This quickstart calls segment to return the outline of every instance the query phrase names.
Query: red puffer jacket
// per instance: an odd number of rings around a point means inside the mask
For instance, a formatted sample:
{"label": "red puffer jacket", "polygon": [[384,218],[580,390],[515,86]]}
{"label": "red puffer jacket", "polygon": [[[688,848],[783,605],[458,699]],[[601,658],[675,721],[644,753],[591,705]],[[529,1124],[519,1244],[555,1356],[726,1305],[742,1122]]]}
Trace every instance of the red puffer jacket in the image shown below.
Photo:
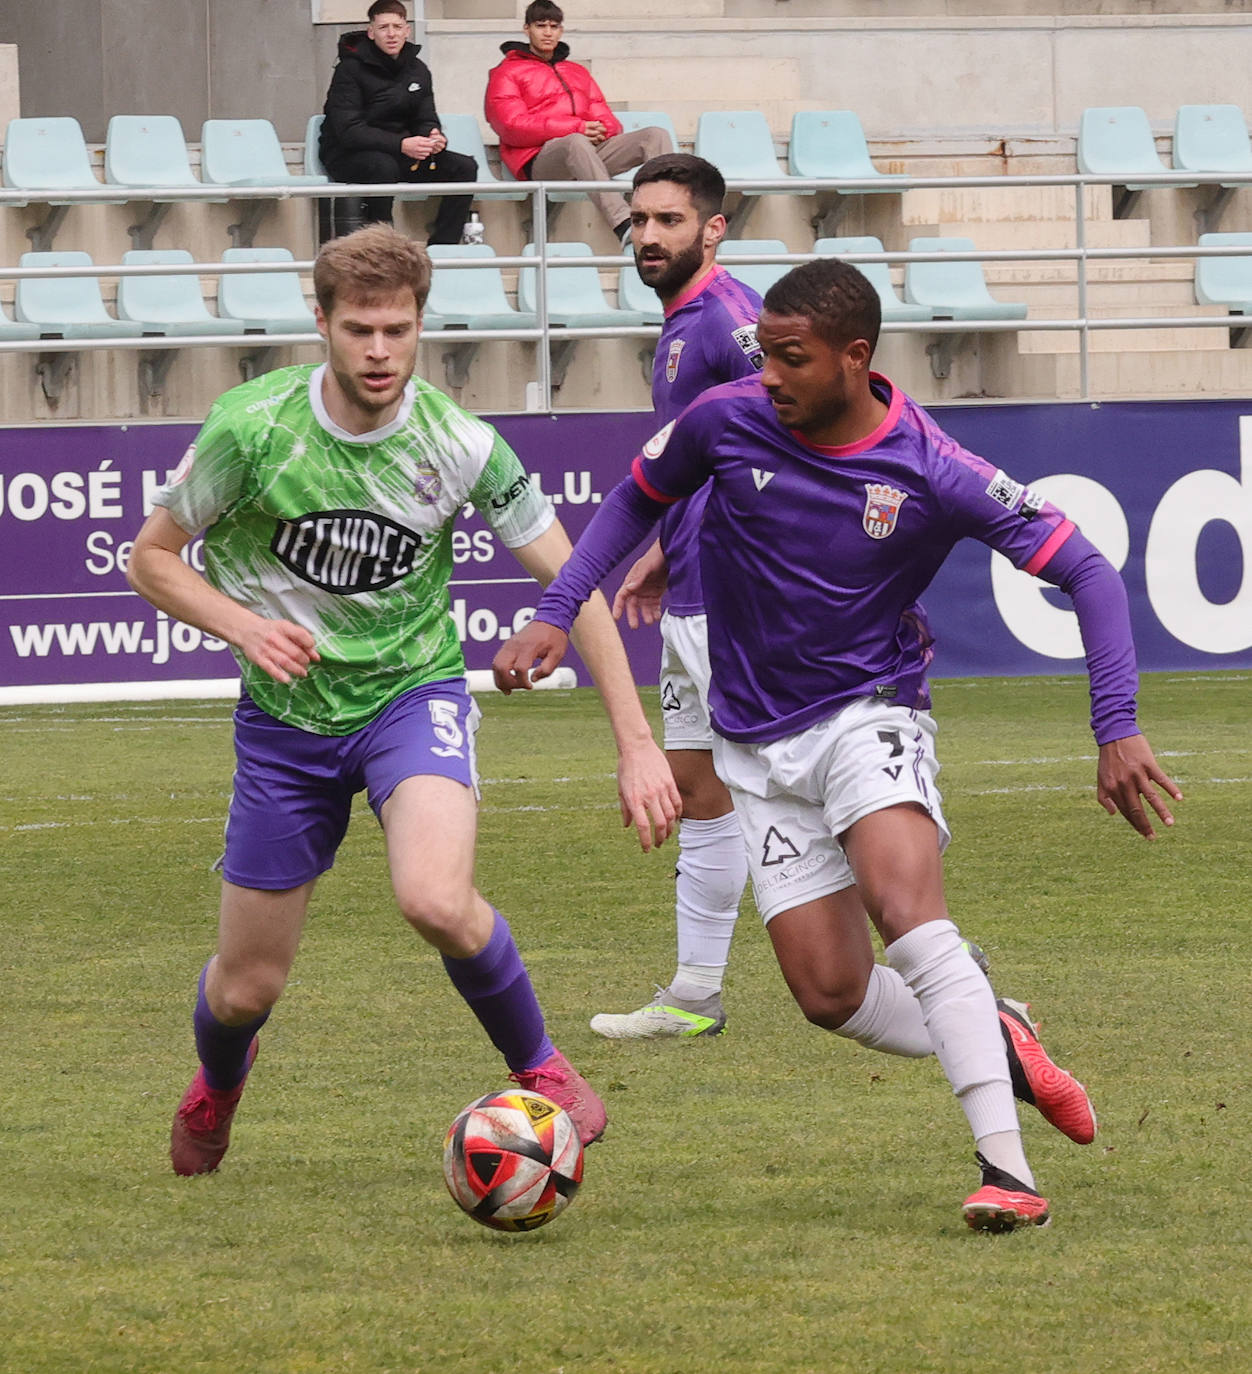
{"label": "red puffer jacket", "polygon": [[524,42],[503,43],[504,60],[489,72],[485,101],[485,118],[499,136],[501,159],[516,177],[548,141],[581,131],[587,121],[602,121],[608,138],[622,133],[622,125],[607,105],[602,92],[585,67],[568,59],[569,48],[563,42],[556,47],[552,64],[535,56]]}

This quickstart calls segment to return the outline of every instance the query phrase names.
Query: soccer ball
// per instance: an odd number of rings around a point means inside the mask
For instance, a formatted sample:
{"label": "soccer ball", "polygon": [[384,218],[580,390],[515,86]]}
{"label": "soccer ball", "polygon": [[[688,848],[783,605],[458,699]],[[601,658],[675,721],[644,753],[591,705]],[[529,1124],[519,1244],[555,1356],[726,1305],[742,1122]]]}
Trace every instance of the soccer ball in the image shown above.
{"label": "soccer ball", "polygon": [[531,1231],[548,1223],[569,1204],[581,1184],[583,1164],[582,1148],[577,1128],[568,1114],[553,1101],[530,1091],[515,1089],[486,1095],[466,1107],[455,1119],[444,1138],[443,1173],[452,1197],[469,1216],[494,1230]]}

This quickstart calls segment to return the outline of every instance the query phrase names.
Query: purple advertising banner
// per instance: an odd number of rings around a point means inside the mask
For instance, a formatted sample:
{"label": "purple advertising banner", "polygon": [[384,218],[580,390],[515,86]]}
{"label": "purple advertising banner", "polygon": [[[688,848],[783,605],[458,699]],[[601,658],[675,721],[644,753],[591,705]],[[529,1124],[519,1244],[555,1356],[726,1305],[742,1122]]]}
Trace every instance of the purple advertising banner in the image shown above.
{"label": "purple advertising banner", "polygon": [[[938,419],[959,441],[1061,506],[1121,570],[1129,591],[1142,669],[1252,667],[1252,404],[1221,401],[935,407]],[[0,701],[101,684],[134,690],[141,684],[208,683],[236,677],[231,654],[221,642],[158,614],[128,590],[123,574],[131,540],[150,507],[150,498],[195,434],[195,425],[153,425],[18,428],[0,432]],[[1082,666],[1077,628],[1065,599],[974,542],[960,544],[924,599],[939,638],[936,675],[1024,674],[1074,671]],[[553,501],[572,538],[576,538],[654,425],[647,413],[501,417],[496,424]],[[451,609],[470,669],[487,669],[500,642],[529,617],[537,589],[476,515],[462,520],[455,534]],[[660,649],[656,631],[623,632],[639,682],[655,683]],[[186,551],[194,567],[202,553],[198,539]],[[616,574],[605,584],[610,596],[620,579]]]}

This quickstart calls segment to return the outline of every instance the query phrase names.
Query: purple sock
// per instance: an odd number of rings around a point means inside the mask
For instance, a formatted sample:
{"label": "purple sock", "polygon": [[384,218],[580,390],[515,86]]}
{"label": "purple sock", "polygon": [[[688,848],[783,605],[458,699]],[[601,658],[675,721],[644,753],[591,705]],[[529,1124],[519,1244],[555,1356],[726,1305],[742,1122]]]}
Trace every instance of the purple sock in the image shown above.
{"label": "purple sock", "polygon": [[462,960],[443,955],[444,965],[453,984],[479,1020],[492,1042],[501,1053],[511,1071],[518,1072],[535,1067],[554,1054],[554,1048],[545,1031],[543,1015],[509,927],[502,915],[493,908],[494,928],[488,943],[477,955]]}
{"label": "purple sock", "polygon": [[207,962],[199,978],[197,1002],[193,1016],[193,1023],[197,1053],[204,1070],[205,1082],[216,1091],[228,1091],[236,1087],[246,1076],[248,1050],[252,1040],[268,1018],[268,1012],[251,1022],[238,1026],[228,1026],[218,1021],[209,1008],[205,994],[205,984],[208,966]]}

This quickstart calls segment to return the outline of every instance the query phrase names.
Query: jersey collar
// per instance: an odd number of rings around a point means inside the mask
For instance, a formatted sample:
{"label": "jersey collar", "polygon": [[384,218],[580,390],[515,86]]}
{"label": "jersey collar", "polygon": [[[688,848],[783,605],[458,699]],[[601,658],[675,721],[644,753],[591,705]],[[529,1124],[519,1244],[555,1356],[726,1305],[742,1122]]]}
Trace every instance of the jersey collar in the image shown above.
{"label": "jersey collar", "polygon": [[903,408],[904,394],[882,374],[870,372],[870,385],[887,403],[887,413],[878,426],[866,436],[848,445],[830,446],[813,443],[803,435],[793,430],[787,430],[796,441],[814,452],[833,457],[846,457],[866,451],[878,445],[896,426]]}
{"label": "jersey collar", "polygon": [[319,424],[326,432],[339,441],[364,445],[377,443],[393,436],[407,424],[414,404],[416,391],[412,378],[406,384],[396,416],[390,423],[373,431],[357,434],[346,431],[331,418],[325,406],[322,389],[327,364],[323,363],[315,368],[309,379],[309,402],[315,418]]}
{"label": "jersey collar", "polygon": [[707,289],[717,277],[725,273],[725,269],[715,262],[708,271],[704,274],[685,291],[664,308],[664,314],[667,319],[680,309],[688,304]]}

